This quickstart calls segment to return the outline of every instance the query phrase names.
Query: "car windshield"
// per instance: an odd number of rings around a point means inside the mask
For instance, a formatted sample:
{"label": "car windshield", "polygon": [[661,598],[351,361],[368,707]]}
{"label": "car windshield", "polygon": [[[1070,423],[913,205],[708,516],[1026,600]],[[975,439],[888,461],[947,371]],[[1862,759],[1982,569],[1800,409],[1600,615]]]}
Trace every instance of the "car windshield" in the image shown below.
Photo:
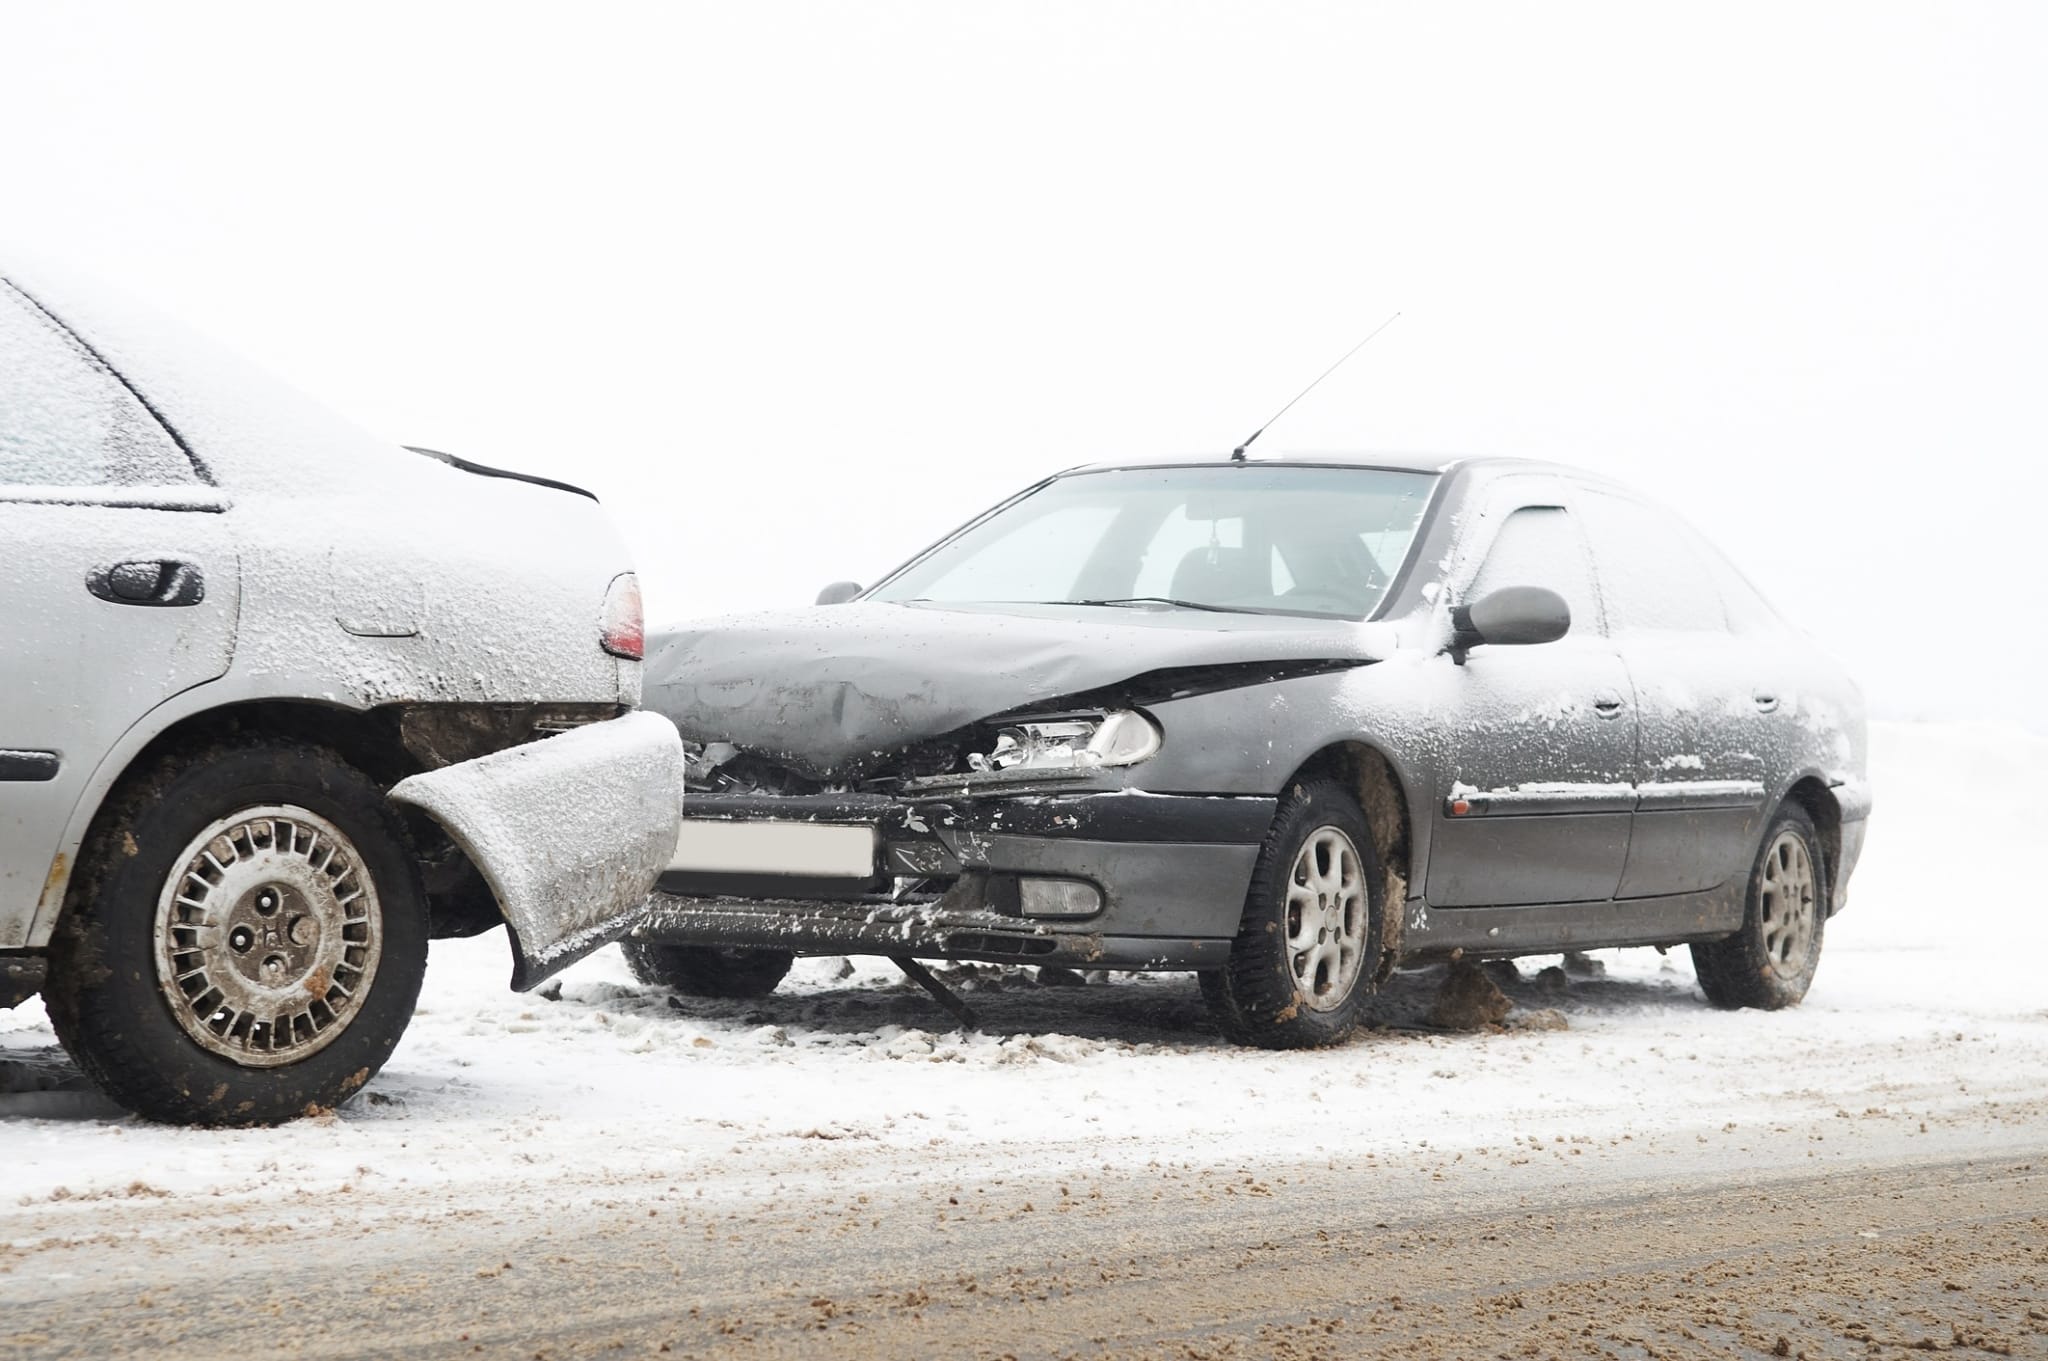
{"label": "car windshield", "polygon": [[1135,608],[1174,608],[1363,619],[1373,615],[1409,553],[1436,475],[1387,469],[1244,464],[1090,471],[1056,478],[973,523],[881,584],[869,598],[887,601],[1076,603]]}

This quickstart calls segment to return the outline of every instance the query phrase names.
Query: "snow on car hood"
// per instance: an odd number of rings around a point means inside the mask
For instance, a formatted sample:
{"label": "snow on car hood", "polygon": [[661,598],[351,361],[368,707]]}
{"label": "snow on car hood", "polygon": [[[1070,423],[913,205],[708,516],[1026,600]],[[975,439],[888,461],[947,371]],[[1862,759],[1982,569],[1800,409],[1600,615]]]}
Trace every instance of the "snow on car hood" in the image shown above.
{"label": "snow on car hood", "polygon": [[651,638],[645,675],[645,705],[670,717],[687,739],[731,742],[819,779],[857,775],[883,755],[985,718],[1172,668],[1317,661],[1368,662],[1387,657],[1394,646],[1390,626],[1278,616],[1068,605],[948,605],[853,602],[713,619],[662,632]]}

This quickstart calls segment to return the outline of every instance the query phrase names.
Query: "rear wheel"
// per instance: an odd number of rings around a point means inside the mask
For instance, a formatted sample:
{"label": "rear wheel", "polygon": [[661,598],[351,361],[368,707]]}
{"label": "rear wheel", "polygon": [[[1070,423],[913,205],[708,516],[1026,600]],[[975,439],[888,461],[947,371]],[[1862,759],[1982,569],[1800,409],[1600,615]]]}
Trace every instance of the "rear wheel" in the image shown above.
{"label": "rear wheel", "polygon": [[1337,1043],[1355,1031],[1372,991],[1383,938],[1383,891],[1380,865],[1363,815],[1354,797],[1339,782],[1324,780],[1299,784],[1282,804],[1257,861],[1240,929],[1225,967],[1201,975],[1203,994],[1220,1029],[1234,1041],[1269,1048],[1301,1048]]}
{"label": "rear wheel", "polygon": [[424,896],[403,829],[377,784],[326,749],[296,744],[252,742],[173,755],[133,776],[103,809],[83,850],[54,947],[46,1002],[60,1040],[90,1077],[118,1102],[151,1119],[187,1124],[246,1125],[274,1123],[346,1100],[379,1070],[405,1031],[424,976],[427,941]]}
{"label": "rear wheel", "polygon": [[1799,1003],[1815,976],[1821,952],[1829,897],[1825,861],[1814,824],[1804,808],[1787,803],[1770,823],[1749,882],[1743,929],[1726,939],[1690,946],[1698,979],[1709,1001],[1723,1008],[1779,1009]]}
{"label": "rear wheel", "polygon": [[789,952],[668,945],[628,940],[620,943],[631,973],[643,984],[666,987],[684,995],[706,998],[755,998],[770,995],[791,969],[795,956]]}

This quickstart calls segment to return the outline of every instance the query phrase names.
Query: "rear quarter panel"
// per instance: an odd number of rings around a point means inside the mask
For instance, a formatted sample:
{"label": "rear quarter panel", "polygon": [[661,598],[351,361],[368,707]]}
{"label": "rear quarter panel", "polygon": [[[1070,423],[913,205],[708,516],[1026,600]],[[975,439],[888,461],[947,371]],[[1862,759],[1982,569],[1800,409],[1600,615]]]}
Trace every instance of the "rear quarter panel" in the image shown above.
{"label": "rear quarter panel", "polygon": [[304,700],[357,710],[393,703],[537,702],[638,704],[641,664],[613,658],[599,646],[599,618],[607,587],[631,562],[618,534],[596,502],[557,490],[466,473],[381,440],[172,318],[43,261],[9,273],[97,351],[133,386],[229,501],[221,525],[238,550],[242,579],[235,651],[226,673],[149,711],[102,754],[68,821],[33,923],[0,923],[0,935],[32,945],[46,944],[78,848],[105,795],[141,750],[171,726],[206,711],[255,700]]}
{"label": "rear quarter panel", "polygon": [[1827,786],[1839,812],[1841,825],[1831,892],[1830,913],[1842,909],[1862,850],[1866,825],[1876,801],[1870,777],[1867,715],[1861,689],[1840,665],[1808,643],[1797,652],[1789,723],[1785,727],[1785,747],[1777,754],[1782,781],[1774,792],[1781,801],[1800,780],[1814,778]]}
{"label": "rear quarter panel", "polygon": [[639,667],[607,655],[599,645],[600,611],[611,579],[631,569],[628,554],[601,507],[584,497],[513,481],[480,477],[419,458],[420,465],[335,502],[258,497],[233,508],[246,578],[242,641],[233,671],[258,693],[326,698],[359,709],[387,702],[637,701]]}

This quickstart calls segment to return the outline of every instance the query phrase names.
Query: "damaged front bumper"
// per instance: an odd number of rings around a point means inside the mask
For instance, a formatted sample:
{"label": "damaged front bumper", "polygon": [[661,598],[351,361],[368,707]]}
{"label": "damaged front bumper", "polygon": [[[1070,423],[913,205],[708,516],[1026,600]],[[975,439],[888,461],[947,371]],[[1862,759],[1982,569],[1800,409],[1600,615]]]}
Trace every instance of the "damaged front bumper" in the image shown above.
{"label": "damaged front bumper", "polygon": [[[788,863],[706,868],[701,857],[664,873],[633,936],[656,943],[785,950],[799,954],[871,953],[919,957],[1140,969],[1199,969],[1220,965],[1238,926],[1253,866],[1276,807],[1271,797],[1167,795],[1124,789],[968,790],[955,778],[949,790],[893,794],[691,794],[689,808],[690,843],[716,845],[720,827],[750,824],[786,827],[800,844],[802,827],[872,828],[872,856],[856,868],[842,865],[833,873],[788,873]],[[751,840],[734,832],[732,846]]]}
{"label": "damaged front bumper", "polygon": [[673,723],[658,714],[637,712],[408,778],[392,788],[390,799],[431,816],[483,874],[508,924],[514,956],[513,989],[525,992],[580,958],[627,933],[677,844],[684,774],[682,745]]}

